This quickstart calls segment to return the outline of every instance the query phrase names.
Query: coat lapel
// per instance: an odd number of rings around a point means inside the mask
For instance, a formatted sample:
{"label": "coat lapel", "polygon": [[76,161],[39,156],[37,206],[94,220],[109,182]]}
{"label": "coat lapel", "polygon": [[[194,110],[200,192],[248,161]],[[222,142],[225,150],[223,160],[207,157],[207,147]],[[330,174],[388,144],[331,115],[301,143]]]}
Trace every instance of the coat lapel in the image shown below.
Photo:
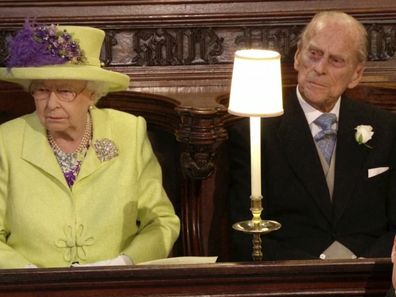
{"label": "coat lapel", "polygon": [[281,122],[279,130],[279,138],[289,163],[298,179],[305,185],[305,187],[325,216],[330,222],[332,218],[332,206],[330,200],[330,196],[321,164],[311,132],[302,109],[299,104],[296,96],[289,98],[285,105],[285,114]]}
{"label": "coat lapel", "polygon": [[48,142],[45,129],[39,121],[35,113],[30,116],[26,118],[26,124],[24,132],[22,154],[21,158],[39,168],[55,178],[57,182],[68,188],[63,174],[58,164],[55,156]]}
{"label": "coat lapel", "polygon": [[358,145],[355,139],[355,127],[362,124],[367,124],[367,115],[362,113],[362,109],[357,109],[349,99],[343,98],[341,103],[337,136],[335,175],[333,198],[333,203],[336,222],[340,218],[352,196],[352,194],[355,190],[358,181],[361,177],[361,172],[368,154],[369,150],[362,145]]}
{"label": "coat lapel", "polygon": [[[46,137],[46,130],[39,121],[36,115],[32,113],[32,116],[27,118],[27,123],[25,128],[22,153],[22,158],[52,176],[63,186],[69,189],[64,176]],[[75,184],[87,177],[97,170],[98,168],[111,163],[114,159],[105,162],[101,162],[95,152],[94,145],[95,141],[105,138],[112,139],[111,130],[107,124],[108,122],[105,113],[97,109],[93,109],[91,112],[93,128],[93,139],[92,144],[83,162]]]}
{"label": "coat lapel", "polygon": [[106,114],[99,109],[95,108],[91,110],[92,125],[93,129],[93,134],[92,143],[82,164],[79,174],[77,178],[76,183],[87,177],[93,173],[101,167],[111,163],[114,159],[105,162],[101,162],[96,154],[94,146],[96,141],[106,138],[108,139],[112,139],[111,129],[108,124]]}

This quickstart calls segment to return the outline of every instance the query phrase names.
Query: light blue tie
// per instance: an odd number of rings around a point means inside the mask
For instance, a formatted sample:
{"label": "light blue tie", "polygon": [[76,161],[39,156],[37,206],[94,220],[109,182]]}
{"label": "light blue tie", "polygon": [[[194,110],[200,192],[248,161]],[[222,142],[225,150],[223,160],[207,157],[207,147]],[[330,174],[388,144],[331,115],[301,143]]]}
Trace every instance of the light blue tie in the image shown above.
{"label": "light blue tie", "polygon": [[318,125],[322,130],[313,137],[328,164],[330,164],[331,159],[335,145],[336,141],[336,130],[332,129],[332,125],[337,122],[337,118],[335,114],[331,113],[324,113],[313,122]]}

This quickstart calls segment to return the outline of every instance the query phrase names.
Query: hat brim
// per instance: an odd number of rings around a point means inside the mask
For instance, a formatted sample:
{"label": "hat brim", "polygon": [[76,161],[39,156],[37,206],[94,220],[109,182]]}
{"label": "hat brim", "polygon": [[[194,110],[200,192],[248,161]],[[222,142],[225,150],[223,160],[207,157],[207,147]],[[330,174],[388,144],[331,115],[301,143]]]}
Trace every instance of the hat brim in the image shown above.
{"label": "hat brim", "polygon": [[108,70],[96,66],[84,65],[78,65],[72,64],[66,65],[61,65],[46,66],[34,67],[15,67],[10,69],[6,68],[0,68],[0,79],[3,80],[19,84],[26,88],[29,87],[31,80],[82,80],[99,82],[107,84],[107,91],[110,92],[122,91],[127,89],[129,85],[129,76],[121,73]]}

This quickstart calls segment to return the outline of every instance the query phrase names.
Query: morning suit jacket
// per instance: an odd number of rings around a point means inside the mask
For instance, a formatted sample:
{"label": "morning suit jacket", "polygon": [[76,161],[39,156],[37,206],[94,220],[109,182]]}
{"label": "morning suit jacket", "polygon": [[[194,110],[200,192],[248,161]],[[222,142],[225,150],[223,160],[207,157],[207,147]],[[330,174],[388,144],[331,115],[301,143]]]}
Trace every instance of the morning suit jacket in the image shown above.
{"label": "morning suit jacket", "polygon": [[396,296],[395,291],[395,290],[396,289],[392,288],[388,290],[385,297],[395,297]]}
{"label": "morning suit jacket", "polygon": [[[24,267],[31,263],[39,267],[68,267],[74,262],[85,264],[114,258],[122,254],[127,255],[134,263],[167,257],[179,233],[179,220],[162,186],[161,168],[152,150],[147,134],[145,119],[115,110],[94,108],[91,112],[93,132],[92,144],[89,148],[73,187],[69,188],[60,167],[48,142],[45,129],[40,123],[35,113],[18,118],[0,126],[0,268],[13,268]],[[95,147],[106,139],[111,141],[118,150],[118,154],[105,160],[99,158],[102,154]]]}
{"label": "morning suit jacket", "polygon": [[[278,117],[262,119],[262,166],[263,218],[277,221],[283,225],[279,230],[263,236],[263,249],[264,259],[316,259],[332,243],[337,240],[348,248],[358,257],[390,257],[396,223],[396,136],[395,115],[366,104],[342,97],[339,114],[335,161],[334,191],[331,199],[316,147],[306,118],[295,93],[284,102],[284,114]],[[249,210],[250,182],[249,122],[245,119],[234,125],[230,130],[231,165],[230,208],[232,223],[252,218]],[[232,231],[235,260],[250,260],[252,249],[250,236]],[[357,143],[355,139],[355,128],[359,125],[369,125],[373,127],[374,135],[367,145]],[[389,167],[389,170],[369,178],[368,168]]]}

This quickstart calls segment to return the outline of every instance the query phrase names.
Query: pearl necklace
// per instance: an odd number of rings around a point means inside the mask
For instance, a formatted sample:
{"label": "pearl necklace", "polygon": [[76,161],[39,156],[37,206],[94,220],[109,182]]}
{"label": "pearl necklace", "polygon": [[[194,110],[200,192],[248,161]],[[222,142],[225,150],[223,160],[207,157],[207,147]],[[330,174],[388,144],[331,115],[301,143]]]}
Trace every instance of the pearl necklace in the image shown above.
{"label": "pearl necklace", "polygon": [[90,115],[88,114],[85,130],[84,134],[78,146],[73,152],[69,153],[64,152],[58,145],[48,130],[47,133],[47,137],[50,144],[53,150],[64,154],[75,154],[81,152],[85,149],[86,149],[91,139],[92,129],[92,125]]}
{"label": "pearl necklace", "polygon": [[64,152],[57,144],[54,139],[48,131],[47,133],[47,137],[50,145],[59,164],[68,185],[71,188],[76,180],[82,163],[84,159],[90,145],[92,136],[92,125],[90,115],[88,115],[84,133],[79,145],[73,152],[69,153]]}

